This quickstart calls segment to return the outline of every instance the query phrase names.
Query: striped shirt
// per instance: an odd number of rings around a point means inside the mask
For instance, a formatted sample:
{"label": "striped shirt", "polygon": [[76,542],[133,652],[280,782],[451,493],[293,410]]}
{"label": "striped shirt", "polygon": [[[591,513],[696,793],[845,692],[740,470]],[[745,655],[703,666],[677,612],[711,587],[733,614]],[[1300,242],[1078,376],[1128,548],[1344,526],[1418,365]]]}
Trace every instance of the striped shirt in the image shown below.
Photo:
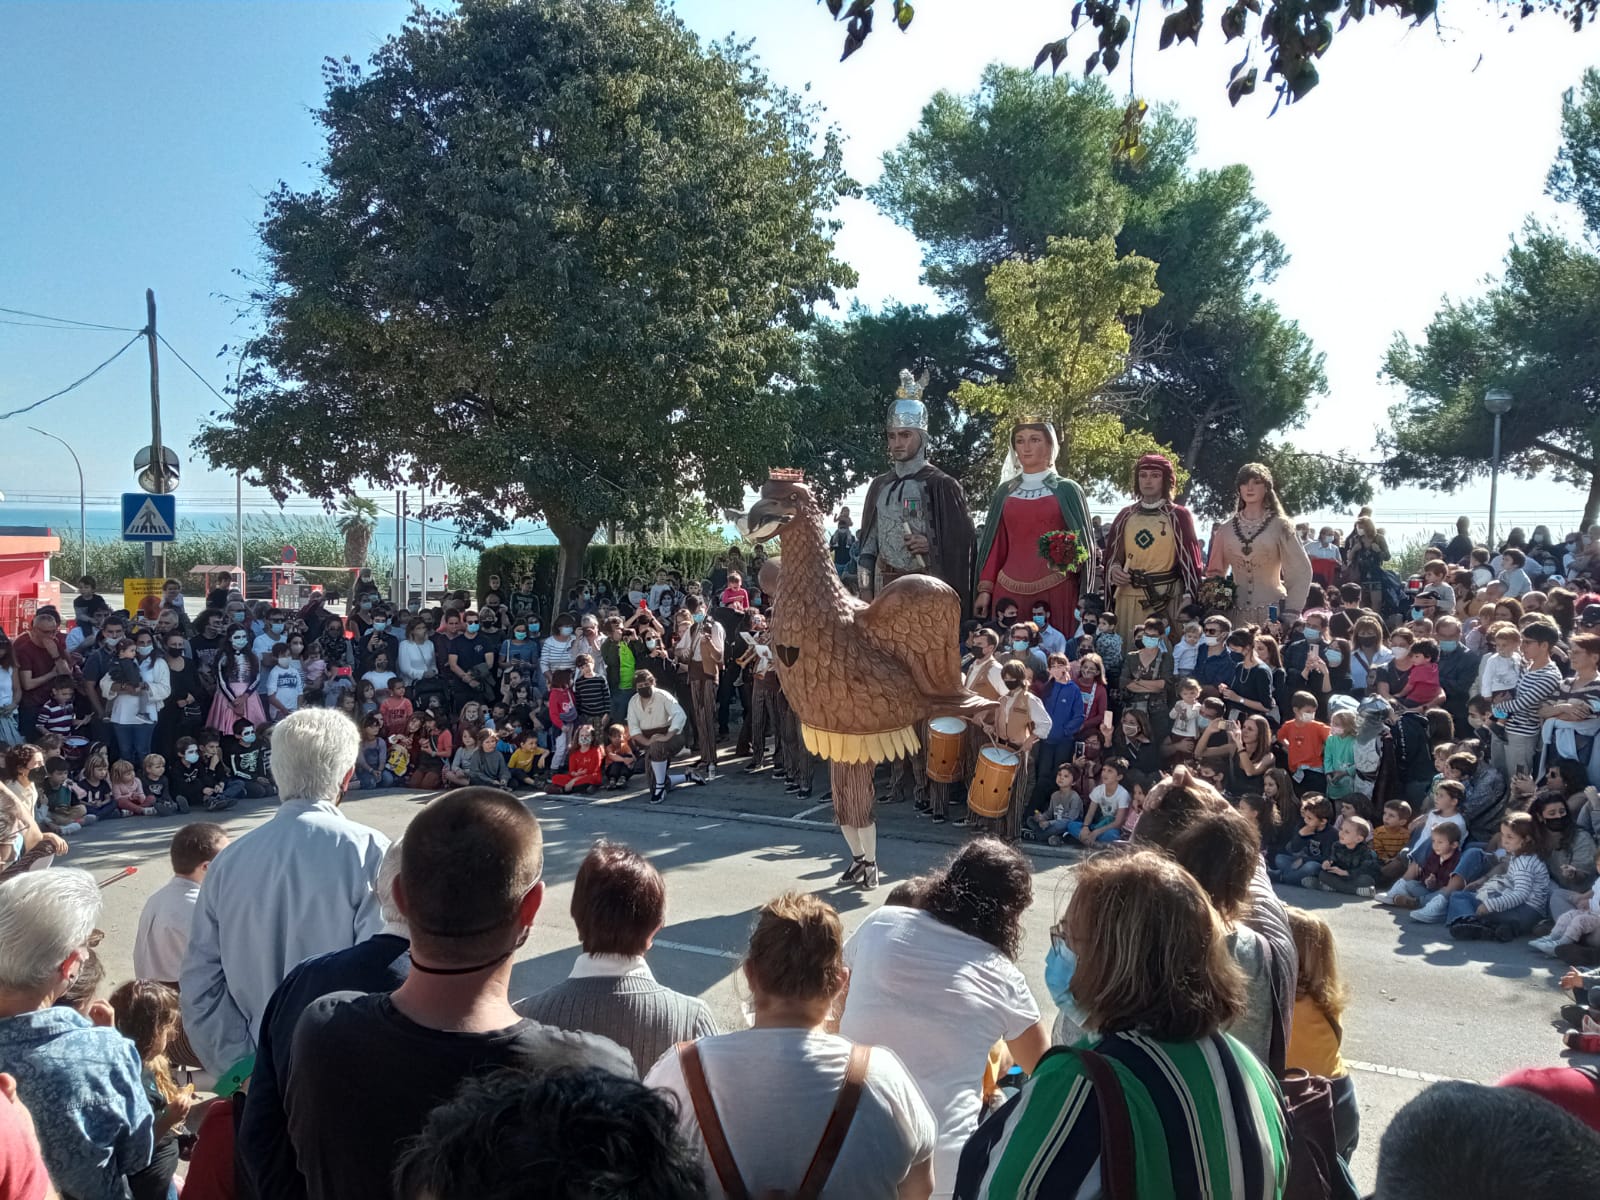
{"label": "striped shirt", "polygon": [[[1266,1070],[1240,1042],[1224,1034],[1186,1043],[1162,1043],[1136,1033],[1108,1035],[1093,1048],[1110,1060],[1119,1077],[1132,1124],[1137,1192],[1141,1200],[1182,1197],[1186,1200],[1277,1200],[1283,1193],[1289,1164],[1286,1120],[1278,1092]],[[1048,1053],[1024,1089],[980,1126],[963,1151],[953,1194],[960,1200],[986,1198],[1066,1200],[1101,1196],[1101,1126],[1096,1095],[1078,1055],[1059,1047]]]}
{"label": "striped shirt", "polygon": [[1538,714],[1541,706],[1557,697],[1562,689],[1563,679],[1559,669],[1554,663],[1547,663],[1542,667],[1526,670],[1519,680],[1506,722],[1506,733],[1536,736],[1541,731],[1542,721]]}
{"label": "striped shirt", "polygon": [[610,701],[610,687],[605,677],[597,674],[592,676],[581,676],[574,680],[572,687],[574,702],[580,718],[603,717],[608,713]]}

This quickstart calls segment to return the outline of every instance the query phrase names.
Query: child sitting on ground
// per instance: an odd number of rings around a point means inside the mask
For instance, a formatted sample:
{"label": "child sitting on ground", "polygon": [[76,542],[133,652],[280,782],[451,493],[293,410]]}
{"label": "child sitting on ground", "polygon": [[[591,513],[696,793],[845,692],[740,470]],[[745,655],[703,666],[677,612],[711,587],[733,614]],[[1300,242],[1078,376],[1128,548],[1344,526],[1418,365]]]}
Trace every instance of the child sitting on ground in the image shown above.
{"label": "child sitting on ground", "polygon": [[1332,930],[1320,917],[1296,908],[1287,910],[1298,962],[1295,1005],[1286,1054],[1286,1067],[1329,1079],[1332,1098],[1335,1145],[1341,1157],[1348,1160],[1358,1146],[1360,1114],[1352,1078],[1341,1053],[1342,1033],[1341,1021],[1348,999],[1342,986]]}
{"label": "child sitting on ground", "polygon": [[505,758],[498,749],[498,738],[492,730],[486,730],[478,735],[474,749],[467,757],[465,766],[471,785],[501,788],[509,788],[510,778]]}
{"label": "child sitting on ground", "polygon": [[96,751],[86,761],[75,794],[87,808],[89,815],[97,820],[116,819],[123,815],[112,794],[109,781],[109,762],[104,751]]}
{"label": "child sitting on ground", "polygon": [[[1575,906],[1558,917],[1550,934],[1530,941],[1529,946],[1547,955],[1556,956],[1559,946],[1575,944],[1589,934],[1600,930],[1600,879],[1587,892],[1569,892],[1568,897]],[[1600,873],[1600,853],[1596,854],[1596,870]]]}
{"label": "child sitting on ground", "polygon": [[1077,789],[1077,772],[1071,763],[1063,763],[1058,767],[1055,778],[1055,790],[1050,796],[1046,811],[1034,813],[1030,818],[1032,827],[1023,829],[1023,837],[1031,841],[1041,836],[1051,845],[1061,845],[1063,837],[1068,836],[1071,824],[1082,820],[1085,804]]}
{"label": "child sitting on ground", "polygon": [[407,730],[409,721],[414,711],[412,703],[406,698],[406,680],[401,677],[396,677],[388,684],[388,694],[381,704],[379,711],[384,736],[389,739]]}
{"label": "child sitting on ground", "polygon": [[191,806],[210,812],[224,811],[233,807],[236,801],[224,795],[224,779],[203,757],[200,744],[195,738],[185,736],[178,739],[174,745],[179,757],[172,788]]}
{"label": "child sitting on ground", "polygon": [[139,781],[147,798],[159,807],[170,805],[177,813],[186,814],[190,812],[190,805],[186,797],[175,788],[172,778],[166,773],[166,760],[161,754],[151,753],[145,756],[141,764]]}
{"label": "child sitting on ground", "polygon": [[1382,816],[1382,823],[1373,833],[1373,849],[1381,864],[1388,864],[1405,848],[1410,838],[1409,826],[1412,818],[1411,804],[1402,799],[1386,802]]}
{"label": "child sitting on ground", "polygon": [[274,794],[275,788],[267,766],[267,752],[260,741],[260,733],[250,721],[242,719],[235,723],[232,737],[221,767],[225,780],[224,792],[231,797],[259,799]]}
{"label": "child sitting on ground", "polygon": [[395,779],[388,766],[389,750],[387,742],[381,735],[381,718],[374,712],[362,718],[354,779],[350,782],[352,790],[368,790],[395,787]]}
{"label": "child sitting on ground", "polygon": [[81,802],[69,780],[70,766],[63,757],[51,757],[45,763],[46,779],[39,787],[39,801],[46,808],[48,822],[68,832],[77,833],[83,826],[95,823],[95,819],[89,812],[86,804]]}
{"label": "child sitting on ground", "polygon": [[575,740],[568,757],[567,771],[551,776],[552,787],[569,794],[576,791],[588,792],[603,782],[602,750],[595,742],[595,732],[592,725],[585,723],[575,726]]}
{"label": "child sitting on ground", "polygon": [[1429,854],[1410,864],[1402,877],[1379,899],[1379,903],[1406,909],[1430,909],[1426,914],[1419,913],[1413,918],[1434,923],[1442,920],[1454,873],[1461,860],[1462,831],[1454,824],[1440,824],[1431,835]]}
{"label": "child sitting on ground", "polygon": [[[122,813],[130,817],[154,817],[162,814],[155,803],[146,795],[133,764],[125,760],[118,760],[110,768],[110,779],[112,795]],[[175,813],[176,807],[172,806],[169,811]]]}
{"label": "child sitting on ground", "polygon": [[620,724],[612,724],[607,730],[604,752],[604,776],[613,789],[626,789],[630,776],[638,767],[637,757],[629,739],[626,727]]}
{"label": "child sitting on ground", "polygon": [[1119,840],[1131,806],[1131,795],[1122,785],[1122,779],[1128,773],[1129,765],[1125,759],[1114,757],[1105,760],[1100,766],[1100,783],[1091,791],[1084,819],[1069,823],[1069,832],[1083,845],[1092,846],[1098,843],[1110,843]]}
{"label": "child sitting on ground", "polygon": [[537,731],[527,730],[522,733],[520,743],[512,755],[508,764],[511,786],[516,789],[525,788],[537,782],[549,757],[549,752],[540,747]]}
{"label": "child sitting on ground", "polygon": [[1345,819],[1337,834],[1337,842],[1330,850],[1328,858],[1322,862],[1320,875],[1301,880],[1303,886],[1311,890],[1331,891],[1368,898],[1374,897],[1379,865],[1376,855],[1369,844],[1373,827],[1362,817],[1352,815]]}
{"label": "child sitting on ground", "polygon": [[459,736],[459,745],[448,763],[441,770],[443,784],[452,787],[461,787],[470,785],[468,770],[469,759],[476,750],[477,734],[471,727],[461,729]]}
{"label": "child sitting on ground", "polygon": [[1330,855],[1334,839],[1330,826],[1333,813],[1331,804],[1321,795],[1308,795],[1302,799],[1300,808],[1302,823],[1297,833],[1287,838],[1281,851],[1275,856],[1273,869],[1269,873],[1281,883],[1296,884],[1306,879],[1313,879],[1320,874],[1322,862]]}
{"label": "child sitting on ground", "polygon": [[1460,829],[1462,840],[1466,840],[1469,834],[1465,819],[1458,812],[1465,795],[1465,785],[1456,780],[1442,779],[1433,785],[1433,808],[1411,822],[1412,839],[1407,852],[1408,859],[1426,854],[1429,836],[1442,823],[1452,823]]}
{"label": "child sitting on ground", "polygon": [[1282,835],[1280,830],[1277,806],[1273,800],[1264,795],[1247,794],[1240,798],[1240,811],[1255,823],[1258,830],[1262,856],[1265,862],[1272,863],[1278,851]]}
{"label": "child sitting on ground", "polygon": [[1506,943],[1529,932],[1547,913],[1551,882],[1548,869],[1540,856],[1540,836],[1533,817],[1522,811],[1508,814],[1500,826],[1500,845],[1505,855],[1489,874],[1450,895],[1445,915],[1452,937],[1462,940],[1492,939]]}

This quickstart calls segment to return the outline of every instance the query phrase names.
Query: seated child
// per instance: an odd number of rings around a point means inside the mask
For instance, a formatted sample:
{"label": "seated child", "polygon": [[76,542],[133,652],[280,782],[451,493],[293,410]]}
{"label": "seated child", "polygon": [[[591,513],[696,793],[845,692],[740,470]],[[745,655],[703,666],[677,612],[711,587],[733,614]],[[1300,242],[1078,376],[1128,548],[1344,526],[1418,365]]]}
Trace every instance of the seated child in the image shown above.
{"label": "seated child", "polygon": [[1045,811],[1033,813],[1030,818],[1030,827],[1025,827],[1022,832],[1024,839],[1033,840],[1041,836],[1051,845],[1061,845],[1064,837],[1069,836],[1072,822],[1081,823],[1086,805],[1077,788],[1077,771],[1071,763],[1063,763],[1058,767],[1055,778],[1055,791],[1051,794]]}
{"label": "seated child", "polygon": [[[275,794],[276,789],[268,771],[266,750],[260,743],[260,733],[250,721],[242,719],[235,723],[232,737],[224,755],[221,769],[224,779],[224,794],[235,799],[248,798],[261,798]],[[206,748],[202,744],[202,756],[207,757]]]}
{"label": "seated child", "polygon": [[86,760],[80,780],[74,793],[87,808],[88,815],[98,820],[115,819],[123,815],[112,794],[109,781],[109,761],[104,751],[97,751]]}
{"label": "seated child", "polygon": [[1335,840],[1330,827],[1333,814],[1332,806],[1324,797],[1312,794],[1303,798],[1300,807],[1302,823],[1298,831],[1286,839],[1283,848],[1275,857],[1270,875],[1281,883],[1296,884],[1306,879],[1314,879],[1321,874],[1322,863],[1328,858]]}
{"label": "seated child", "polygon": [[[119,808],[126,817],[155,817],[164,814],[159,811],[156,805],[145,793],[133,763],[119,759],[110,769],[110,780],[112,794]],[[170,806],[168,813],[176,812],[176,806]]]}
{"label": "seated child", "polygon": [[1419,857],[1425,854],[1428,840],[1433,830],[1443,823],[1452,823],[1460,829],[1463,842],[1470,836],[1465,819],[1459,814],[1459,807],[1465,795],[1465,787],[1459,780],[1443,779],[1436,782],[1433,787],[1433,808],[1416,819],[1411,824],[1412,840],[1406,852],[1408,857]]}
{"label": "seated child", "polygon": [[1125,759],[1114,757],[1105,760],[1100,767],[1100,783],[1091,791],[1083,820],[1069,822],[1068,832],[1085,846],[1118,841],[1132,804],[1131,794],[1121,784],[1130,767]]}
{"label": "seated child", "polygon": [[624,725],[614,724],[607,728],[604,752],[604,775],[611,789],[622,789],[627,787],[628,780],[638,767],[638,761]]}
{"label": "seated child", "polygon": [[1277,805],[1265,795],[1247,794],[1240,798],[1240,811],[1255,823],[1259,832],[1263,858],[1270,863],[1276,854],[1282,837],[1279,822]]}
{"label": "seated child", "polygon": [[186,814],[191,810],[188,800],[174,788],[171,778],[167,776],[165,759],[161,754],[152,753],[145,756],[141,765],[140,783],[146,796],[159,807],[169,804],[179,813]]}
{"label": "seated child", "polygon": [[[1576,944],[1589,934],[1600,930],[1600,879],[1585,892],[1569,892],[1568,899],[1576,906],[1564,912],[1556,919],[1551,933],[1544,937],[1533,939],[1528,945],[1548,955],[1555,956],[1560,946]],[[1596,870],[1600,873],[1600,853],[1596,854]]]}
{"label": "seated child", "polygon": [[51,686],[50,699],[40,707],[37,719],[37,727],[40,732],[52,733],[64,739],[76,733],[92,719],[88,716],[79,717],[76,712],[76,685],[71,678],[58,678]]}
{"label": "seated child", "polygon": [[210,863],[230,841],[222,826],[207,822],[192,822],[179,826],[168,848],[173,877],[146,900],[139,918],[133,950],[134,975],[176,986],[189,940],[194,908]]}
{"label": "seated child", "polygon": [[[233,807],[237,801],[224,795],[224,780],[218,771],[203,759],[200,743],[194,738],[185,736],[176,740],[175,747],[180,759],[173,784],[174,790],[192,806],[211,812],[223,811]],[[214,735],[214,730],[202,732]]]}
{"label": "seated child", "polygon": [[1410,711],[1417,711],[1432,705],[1441,691],[1438,663],[1439,653],[1438,642],[1426,637],[1414,641],[1409,655],[1411,666],[1406,686],[1396,699],[1401,708]]}
{"label": "seated child", "polygon": [[452,753],[453,741],[450,732],[440,730],[437,714],[429,707],[420,716],[418,730],[414,737],[408,782],[411,787],[424,790],[431,790],[442,786],[444,771]]}
{"label": "seated child", "polygon": [[1325,890],[1369,898],[1374,895],[1379,865],[1377,858],[1369,843],[1372,833],[1372,825],[1362,817],[1352,815],[1344,819],[1328,857],[1322,862],[1320,875],[1302,879],[1302,886],[1312,890]]}
{"label": "seated child", "polygon": [[406,697],[406,680],[397,676],[389,683],[387,696],[380,705],[379,712],[383,734],[388,739],[406,731],[413,712],[413,705]]}
{"label": "seated child", "polygon": [[39,787],[39,799],[47,808],[49,822],[69,833],[76,833],[85,825],[95,823],[95,818],[89,814],[86,804],[80,802],[69,780],[70,766],[63,757],[51,757],[45,763],[46,779]]}
{"label": "seated child", "polygon": [[1381,864],[1387,864],[1406,847],[1410,837],[1409,826],[1412,816],[1411,804],[1401,798],[1385,803],[1381,825],[1373,832],[1373,849]]}
{"label": "seated child", "polygon": [[594,727],[586,722],[575,726],[574,733],[575,740],[568,756],[567,769],[552,776],[551,780],[552,786],[563,792],[589,791],[603,782],[603,750],[596,744]]}
{"label": "seated child", "polygon": [[350,785],[352,790],[368,790],[395,786],[395,779],[388,767],[389,752],[387,743],[381,735],[382,722],[379,714],[373,713],[362,718],[360,726],[360,739],[354,777]]}
{"label": "seated child", "polygon": [[442,783],[452,787],[461,787],[470,785],[469,762],[477,747],[477,732],[468,726],[459,731],[459,745],[449,763],[442,768]]}
{"label": "seated child", "polygon": [[1450,888],[1451,878],[1461,860],[1462,831],[1457,825],[1440,824],[1431,835],[1429,854],[1408,866],[1403,877],[1395,882],[1386,894],[1379,898],[1379,903],[1406,909],[1418,909],[1438,896],[1438,912],[1433,921],[1443,919],[1444,898]]}
{"label": "seated child", "polygon": [[1511,812],[1504,819],[1498,832],[1503,856],[1489,874],[1448,895],[1445,919],[1453,939],[1478,940],[1489,938],[1505,943],[1527,934],[1547,914],[1551,882],[1548,869],[1540,855],[1541,839],[1534,817],[1525,812]]}
{"label": "seated child", "polygon": [[470,783],[475,786],[506,788],[510,785],[509,771],[504,757],[498,749],[498,739],[493,730],[484,730],[478,735],[474,751],[467,756],[466,769]]}
{"label": "seated child", "polygon": [[549,752],[540,747],[537,733],[530,729],[522,733],[520,742],[507,764],[511,786],[520,789],[538,781],[549,758]]}

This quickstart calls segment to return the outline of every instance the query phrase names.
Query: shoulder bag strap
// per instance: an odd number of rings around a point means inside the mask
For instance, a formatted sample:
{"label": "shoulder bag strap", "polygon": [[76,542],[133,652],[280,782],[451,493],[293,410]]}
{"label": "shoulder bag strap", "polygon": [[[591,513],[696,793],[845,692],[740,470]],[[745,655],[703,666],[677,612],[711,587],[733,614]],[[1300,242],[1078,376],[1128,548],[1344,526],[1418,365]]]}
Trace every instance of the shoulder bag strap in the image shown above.
{"label": "shoulder bag strap", "polygon": [[845,1078],[821,1140],[799,1188],[793,1200],[816,1200],[832,1171],[854,1117],[865,1083],[872,1046],[858,1044],[852,1046]]}
{"label": "shoulder bag strap", "polygon": [[1093,1085],[1101,1124],[1101,1168],[1105,1200],[1136,1200],[1137,1194],[1133,1130],[1125,1095],[1112,1063],[1097,1052],[1083,1050],[1077,1052]]}
{"label": "shoulder bag strap", "polygon": [[707,1152],[722,1188],[729,1200],[749,1200],[748,1193],[734,1160],[706,1080],[696,1042],[680,1042],[677,1048],[680,1064]]}

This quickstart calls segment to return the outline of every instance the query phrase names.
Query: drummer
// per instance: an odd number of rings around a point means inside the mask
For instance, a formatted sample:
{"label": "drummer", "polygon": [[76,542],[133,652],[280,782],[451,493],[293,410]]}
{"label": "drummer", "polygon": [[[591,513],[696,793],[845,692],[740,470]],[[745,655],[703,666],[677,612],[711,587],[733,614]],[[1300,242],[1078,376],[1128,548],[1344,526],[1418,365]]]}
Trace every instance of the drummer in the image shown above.
{"label": "drummer", "polygon": [[[972,632],[968,641],[973,656],[964,676],[965,688],[989,700],[998,700],[1007,693],[1002,677],[1002,665],[996,655],[1000,640],[998,633],[987,627],[979,627]],[[976,768],[978,750],[989,741],[986,734],[976,723],[969,722],[964,750],[961,777],[969,783]],[[940,814],[939,798],[935,796],[934,813],[936,821]],[[970,817],[953,822],[957,825],[968,825]]]}
{"label": "drummer", "polygon": [[1039,698],[1026,685],[1026,669],[1022,663],[1014,661],[1004,664],[1002,678],[1006,693],[996,708],[985,714],[983,720],[996,743],[1017,755],[1017,768],[1012,780],[1010,802],[999,833],[1009,841],[1019,840],[1024,808],[1028,805],[1033,790],[1035,749],[1040,740],[1049,736],[1052,730],[1052,718]]}

